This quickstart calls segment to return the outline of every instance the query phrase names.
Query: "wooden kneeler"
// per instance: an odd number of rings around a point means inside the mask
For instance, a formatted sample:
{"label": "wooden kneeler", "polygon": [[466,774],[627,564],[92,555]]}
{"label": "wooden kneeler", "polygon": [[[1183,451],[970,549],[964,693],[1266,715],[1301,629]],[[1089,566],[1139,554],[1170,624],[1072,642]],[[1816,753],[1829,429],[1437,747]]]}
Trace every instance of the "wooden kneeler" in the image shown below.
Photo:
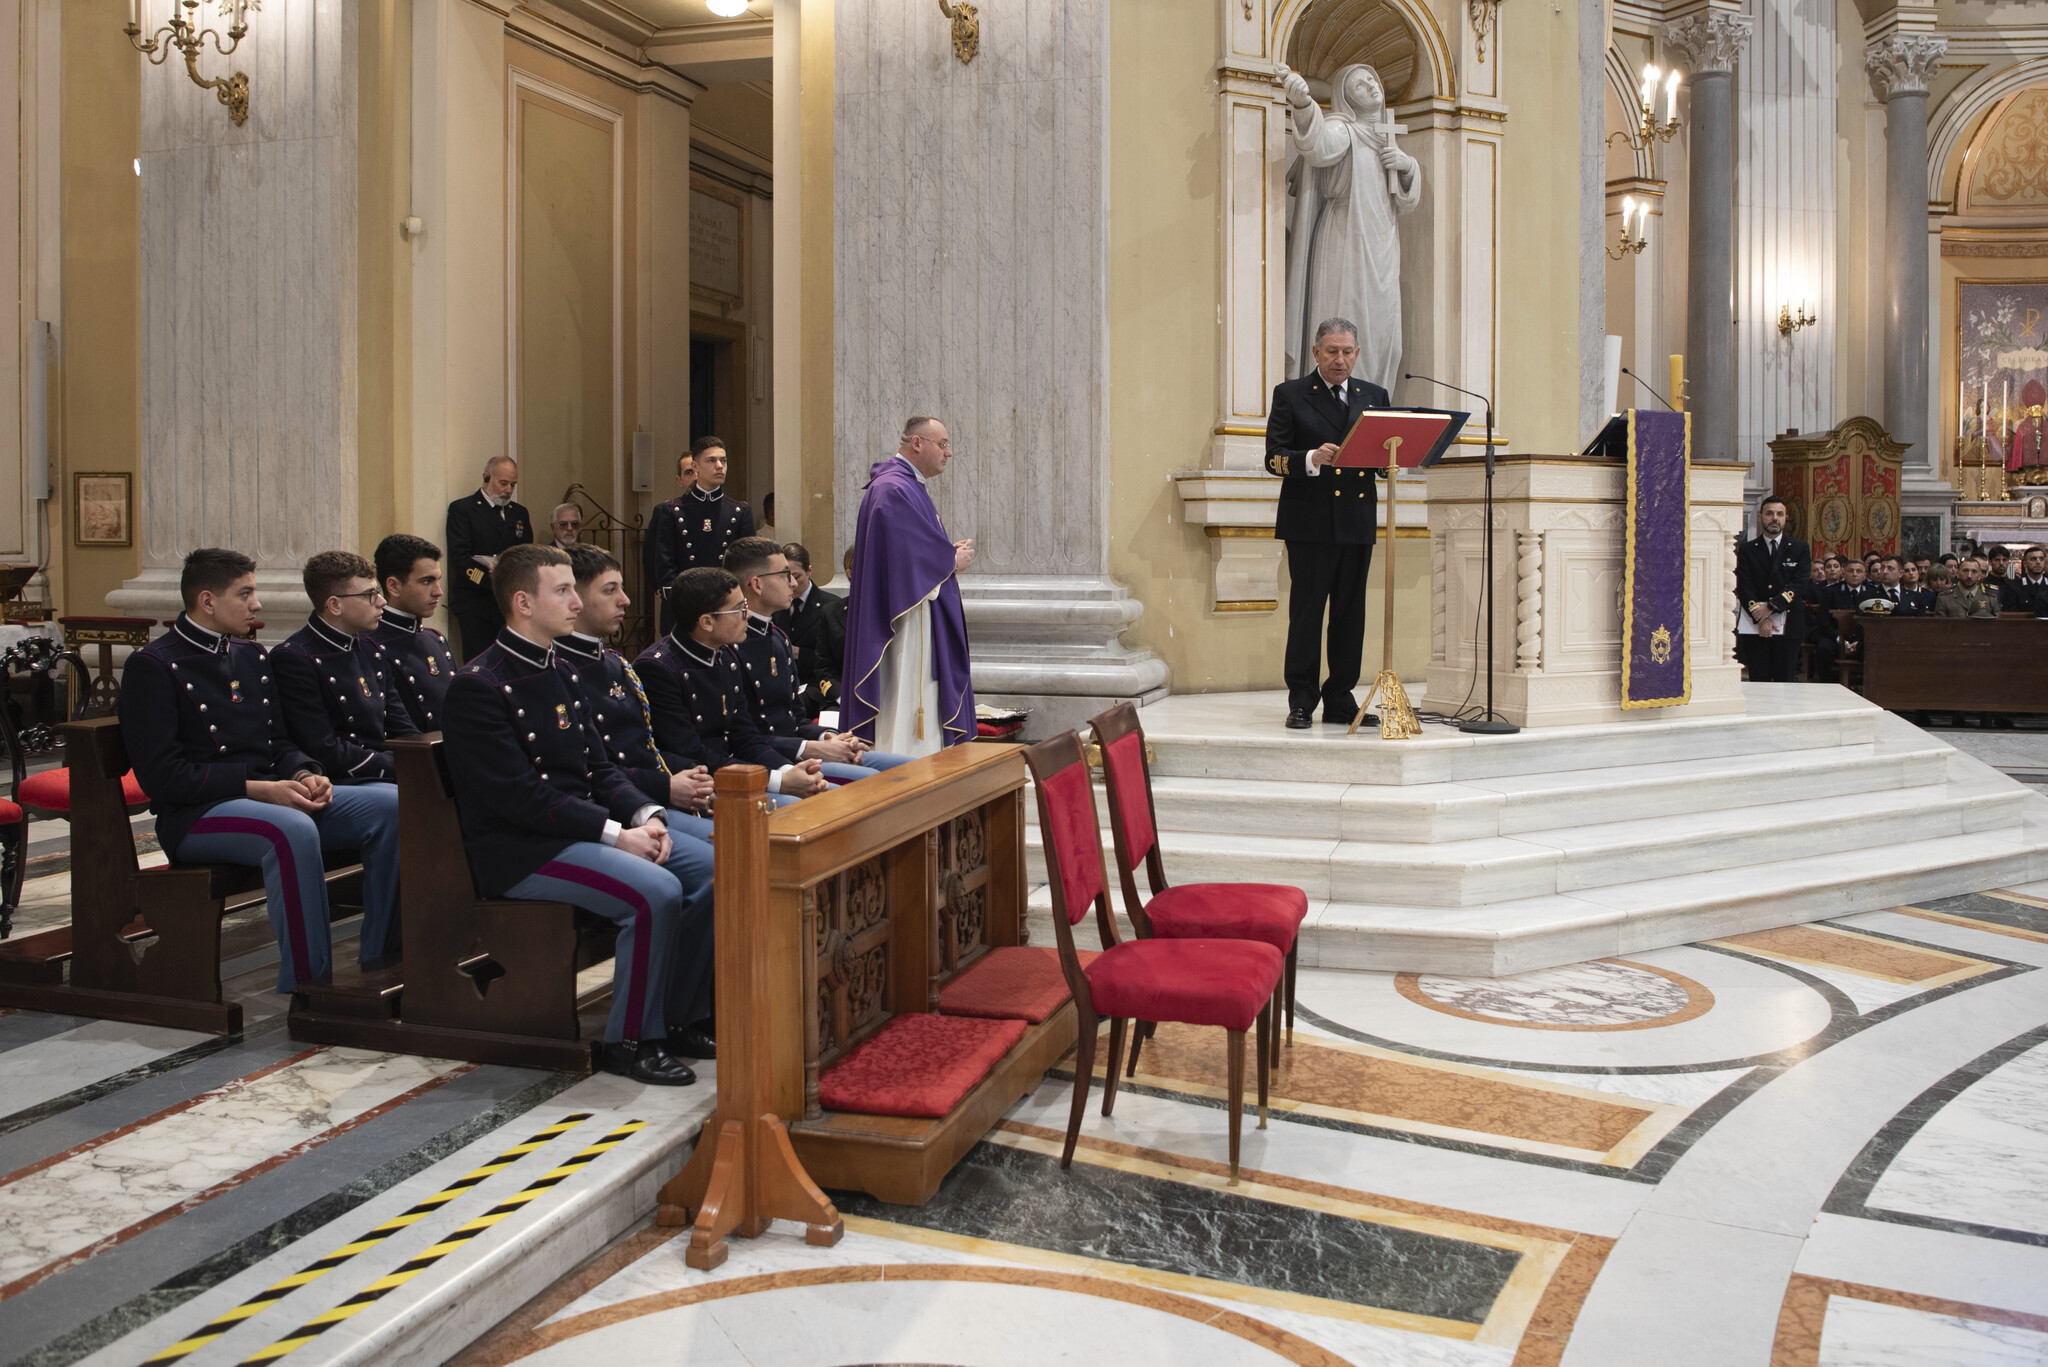
{"label": "wooden kneeler", "polygon": [[686,1265],[703,1271],[718,1267],[727,1256],[726,1236],[758,1237],[778,1218],[804,1223],[808,1244],[825,1248],[837,1243],[845,1230],[840,1214],[798,1160],[783,1118],[774,1113],[773,1059],[767,1032],[751,1028],[776,1016],[771,1006],[770,966],[793,963],[799,948],[790,927],[776,927],[768,913],[769,861],[767,775],[759,766],[727,766],[715,775],[715,939],[717,998],[717,1110],[705,1126],[688,1164],[659,1191],[658,1223],[664,1226],[694,1225],[685,1254]]}

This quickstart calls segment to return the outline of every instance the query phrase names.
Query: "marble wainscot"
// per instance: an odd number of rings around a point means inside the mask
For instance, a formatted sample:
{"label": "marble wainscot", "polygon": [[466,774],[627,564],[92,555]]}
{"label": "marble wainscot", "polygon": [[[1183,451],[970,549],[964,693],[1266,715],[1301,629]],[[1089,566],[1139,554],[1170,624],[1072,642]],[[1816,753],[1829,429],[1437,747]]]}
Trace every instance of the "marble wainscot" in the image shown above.
{"label": "marble wainscot", "polygon": [[[1625,720],[1531,727],[1511,736],[1472,736],[1432,723],[1417,738],[1388,742],[1369,730],[1348,738],[1340,726],[1284,730],[1284,694],[1177,695],[1144,709],[1161,846],[1171,881],[1272,882],[1302,887],[1311,902],[1300,945],[1303,966],[1485,975],[1508,974],[1800,923],[2048,877],[2048,797],[1833,684],[1742,684],[1722,714],[1679,708],[1631,712]],[[1035,878],[1044,879],[1035,824],[1026,830]],[[1843,824],[1840,804],[1814,798],[1852,799],[1859,819]],[[1036,917],[1034,942],[1051,943],[1050,920]],[[1416,704],[1424,714],[1439,697],[1433,686]]]}
{"label": "marble wainscot", "polygon": [[[1691,702],[1672,708],[1623,710],[1620,673],[1626,468],[1621,460],[1579,456],[1515,455],[1497,458],[1493,518],[1493,689],[1497,711],[1519,727],[1541,727],[1737,713],[1744,709],[1739,666],[1734,658],[1734,547],[1744,516],[1743,465],[1692,463],[1689,484],[1690,548],[1686,640],[1690,656]],[[1447,458],[1428,471],[1428,519],[1432,556],[1430,696],[1439,699],[1484,698],[1485,637],[1479,602],[1484,583],[1484,458],[1464,455]]]}
{"label": "marble wainscot", "polygon": [[[1172,476],[1187,524],[1203,528],[1210,552],[1212,610],[1219,613],[1276,612],[1280,604],[1280,579],[1284,550],[1274,533],[1281,480],[1256,464],[1181,471]],[[1399,536],[1427,536],[1426,486],[1422,471],[1403,471],[1396,516]],[[1234,445],[1225,452],[1229,459],[1263,460],[1263,437],[1258,446]],[[1387,502],[1383,495],[1377,507],[1383,535],[1387,515]]]}
{"label": "marble wainscot", "polygon": [[1143,612],[1143,604],[1105,577],[970,575],[961,578],[963,606],[970,638],[972,679],[978,704],[1030,709],[1026,735],[1033,741],[1085,726],[1087,719],[1126,699],[1144,706],[1167,696],[1170,672],[1164,661],[1123,644],[1120,636]]}

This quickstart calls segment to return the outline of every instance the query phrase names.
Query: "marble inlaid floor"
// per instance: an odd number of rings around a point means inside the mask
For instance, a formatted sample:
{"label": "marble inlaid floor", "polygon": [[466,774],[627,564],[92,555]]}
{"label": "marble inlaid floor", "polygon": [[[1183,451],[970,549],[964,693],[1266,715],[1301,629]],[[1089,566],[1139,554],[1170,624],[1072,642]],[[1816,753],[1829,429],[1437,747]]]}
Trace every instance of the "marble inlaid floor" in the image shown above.
{"label": "marble inlaid floor", "polygon": [[1303,969],[1296,1035],[1273,1081],[1270,1125],[1245,1118],[1242,1184],[1227,1185],[1221,1032],[1161,1027],[1105,1118],[1097,1088],[1071,1169],[1057,1164],[1074,1078],[1066,1060],[917,1208],[834,1192],[847,1233],[829,1250],[778,1224],[707,1274],[685,1267],[682,1243],[645,1217],[712,1100],[710,1083],[678,1091],[291,1043],[258,963],[232,981],[250,1026],[230,1040],[15,1011],[0,1022],[0,1362],[452,1363],[927,1364],[1452,1364],[1461,1367],[1941,1367],[2048,1362],[2048,883],[1496,979]]}

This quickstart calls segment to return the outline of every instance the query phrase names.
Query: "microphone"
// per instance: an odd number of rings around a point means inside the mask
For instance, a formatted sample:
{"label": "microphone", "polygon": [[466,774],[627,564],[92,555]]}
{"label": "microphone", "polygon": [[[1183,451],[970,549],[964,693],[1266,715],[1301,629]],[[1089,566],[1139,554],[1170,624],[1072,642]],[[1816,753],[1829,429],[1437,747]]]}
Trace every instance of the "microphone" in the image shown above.
{"label": "microphone", "polygon": [[1429,377],[1410,372],[1403,375],[1404,380],[1415,380],[1436,385],[1479,400],[1486,405],[1488,416],[1488,426],[1491,427],[1491,403],[1487,396]]}
{"label": "microphone", "polygon": [[1670,411],[1676,411],[1674,406],[1653,388],[1627,367],[1623,365],[1620,369],[1621,374],[1628,375],[1635,384],[1648,392],[1662,403]]}

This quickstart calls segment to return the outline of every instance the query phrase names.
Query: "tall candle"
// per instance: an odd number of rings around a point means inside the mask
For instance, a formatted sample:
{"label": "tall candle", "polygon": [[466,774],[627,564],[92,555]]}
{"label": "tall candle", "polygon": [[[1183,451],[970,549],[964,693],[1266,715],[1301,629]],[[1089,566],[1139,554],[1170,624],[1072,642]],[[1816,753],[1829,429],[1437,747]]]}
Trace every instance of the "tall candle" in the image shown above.
{"label": "tall candle", "polygon": [[2010,379],[2002,381],[2001,420],[2001,436],[2002,440],[2009,437],[2010,433],[2009,407],[2010,401]]}
{"label": "tall candle", "polygon": [[1647,112],[1651,108],[1657,77],[1657,68],[1653,65],[1646,68],[1642,97],[1643,107]]}
{"label": "tall candle", "polygon": [[1965,438],[1967,430],[1966,425],[1966,385],[1959,381],[1958,426],[1958,437],[1959,443]]}
{"label": "tall candle", "polygon": [[1680,74],[1674,70],[1669,73],[1666,84],[1667,102],[1667,124],[1676,122],[1676,92],[1679,86]]}
{"label": "tall candle", "polygon": [[1680,412],[1686,411],[1687,403],[1683,388],[1684,359],[1682,354],[1672,354],[1669,358],[1669,394],[1672,402]]}

